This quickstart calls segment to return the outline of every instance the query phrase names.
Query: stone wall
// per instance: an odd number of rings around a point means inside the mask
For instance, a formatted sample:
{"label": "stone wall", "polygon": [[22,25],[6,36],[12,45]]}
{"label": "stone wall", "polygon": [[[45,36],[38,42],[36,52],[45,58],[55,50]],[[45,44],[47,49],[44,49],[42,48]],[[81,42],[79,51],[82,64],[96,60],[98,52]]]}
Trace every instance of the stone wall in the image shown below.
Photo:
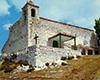
{"label": "stone wall", "polygon": [[[29,64],[36,68],[42,68],[40,69],[45,68],[45,64],[48,63],[52,64],[50,63],[56,63],[60,64],[59,60],[60,61],[61,61],[61,57],[65,57],[68,58],[68,56],[72,56],[77,57],[75,56],[80,54],[80,51],[71,50],[71,49],[67,47],[63,48],[55,48],[44,46],[34,46],[36,45],[29,47],[26,49],[24,49],[21,51],[15,53],[13,53],[17,55],[17,58],[14,60],[17,62],[21,60],[26,60],[30,63]],[[9,57],[13,54],[8,54],[7,57]],[[4,54],[3,56],[5,56]]]}
{"label": "stone wall", "polygon": [[[38,45],[48,46],[47,42],[48,44],[48,38],[49,38],[59,33],[61,33],[74,36],[76,35],[76,44],[79,45],[81,44],[82,45],[91,47],[89,46],[97,46],[93,44],[94,45],[90,45],[91,43],[95,43],[96,40],[93,39],[93,34],[92,36],[93,32],[93,31],[88,29],[82,28],[75,26],[62,23],[57,22],[43,18],[38,19],[34,19],[30,18],[29,20],[31,21],[30,26],[31,26],[30,28],[31,32],[28,34],[32,37],[29,38],[31,46],[34,45],[33,40],[34,42],[34,37],[35,33],[38,34],[39,38],[38,39]],[[70,42],[72,46],[73,45],[73,41],[69,41],[69,44]]]}
{"label": "stone wall", "polygon": [[61,57],[65,57],[68,58],[68,56],[72,56],[76,57],[76,55],[80,55],[80,51],[76,50],[78,51],[72,50],[69,48],[64,48],[66,49],[62,48],[55,48],[43,46],[37,46],[36,49],[33,45],[33,47],[30,47],[29,53],[27,55],[31,56],[27,59],[29,62],[29,63],[36,67],[40,68],[45,66],[45,63],[49,62],[47,63],[53,63],[54,61],[54,63],[62,59],[61,58]]}
{"label": "stone wall", "polygon": [[6,43],[5,44],[3,50],[2,48],[3,53],[12,53],[17,52],[23,49],[29,47],[27,46],[28,44],[28,36],[27,38],[28,34],[27,27],[28,29],[27,24],[27,22],[26,24],[24,20],[23,17],[21,19],[17,21],[14,25],[10,27],[9,32],[9,37]]}

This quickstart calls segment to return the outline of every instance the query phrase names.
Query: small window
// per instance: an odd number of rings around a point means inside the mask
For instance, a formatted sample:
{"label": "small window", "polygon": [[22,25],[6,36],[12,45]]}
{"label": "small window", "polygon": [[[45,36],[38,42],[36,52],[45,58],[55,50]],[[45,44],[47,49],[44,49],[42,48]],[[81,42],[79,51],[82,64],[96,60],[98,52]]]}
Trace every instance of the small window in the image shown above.
{"label": "small window", "polygon": [[55,41],[54,39],[53,43],[53,47],[59,48],[58,47],[58,41]]}
{"label": "small window", "polygon": [[33,9],[31,9],[31,16],[34,17],[35,17],[35,10]]}

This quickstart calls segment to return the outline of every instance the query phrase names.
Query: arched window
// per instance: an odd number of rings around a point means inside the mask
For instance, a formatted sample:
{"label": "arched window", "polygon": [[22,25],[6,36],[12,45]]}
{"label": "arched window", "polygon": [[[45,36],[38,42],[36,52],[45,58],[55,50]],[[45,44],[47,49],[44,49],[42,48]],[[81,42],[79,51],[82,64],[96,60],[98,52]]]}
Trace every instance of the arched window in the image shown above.
{"label": "arched window", "polygon": [[33,9],[31,9],[31,16],[34,17],[35,17],[35,10]]}

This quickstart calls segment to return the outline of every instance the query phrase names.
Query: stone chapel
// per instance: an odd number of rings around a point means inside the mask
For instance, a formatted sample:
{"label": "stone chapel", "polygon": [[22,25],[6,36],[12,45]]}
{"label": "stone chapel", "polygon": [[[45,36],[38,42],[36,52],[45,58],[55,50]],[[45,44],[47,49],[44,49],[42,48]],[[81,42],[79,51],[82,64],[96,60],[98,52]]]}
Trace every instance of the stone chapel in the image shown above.
{"label": "stone chapel", "polygon": [[[10,54],[14,53],[19,54],[24,53],[28,55],[29,53],[31,56],[30,64],[33,60],[33,64],[36,65],[40,65],[40,62],[42,66],[44,64],[41,62],[51,62],[61,58],[63,56],[70,56],[87,55],[91,55],[100,54],[100,52],[97,43],[97,39],[96,35],[94,31],[90,29],[84,28],[70,24],[65,23],[49,19],[45,18],[39,16],[39,6],[35,5],[33,1],[32,2],[31,0],[27,2],[22,9],[22,15],[18,21],[9,28],[9,37],[4,46],[2,50],[2,53],[5,54]],[[32,53],[33,55],[31,55]],[[33,56],[33,58],[31,57]]]}

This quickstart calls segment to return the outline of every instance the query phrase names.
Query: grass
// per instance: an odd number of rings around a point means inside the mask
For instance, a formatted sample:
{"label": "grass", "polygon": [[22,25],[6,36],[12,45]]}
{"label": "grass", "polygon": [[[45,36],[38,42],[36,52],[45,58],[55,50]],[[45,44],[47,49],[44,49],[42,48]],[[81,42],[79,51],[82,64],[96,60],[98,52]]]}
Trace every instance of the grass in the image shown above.
{"label": "grass", "polygon": [[33,71],[29,73],[25,72],[21,73],[5,73],[1,71],[0,74],[0,80],[6,80],[4,79],[9,80],[15,80],[13,79],[18,80],[25,80],[23,79],[28,80],[100,80],[100,56],[87,56],[79,58],[79,60],[69,60],[68,62],[69,64],[65,66],[62,66],[58,68],[50,69],[51,68],[39,71]]}
{"label": "grass", "polygon": [[68,80],[98,80],[94,78],[97,77],[99,77],[100,75],[100,71],[99,73],[100,69],[100,56],[86,56],[81,58],[73,64],[72,65],[73,67],[69,74],[68,74],[66,70],[65,74],[67,74],[63,76]]}

